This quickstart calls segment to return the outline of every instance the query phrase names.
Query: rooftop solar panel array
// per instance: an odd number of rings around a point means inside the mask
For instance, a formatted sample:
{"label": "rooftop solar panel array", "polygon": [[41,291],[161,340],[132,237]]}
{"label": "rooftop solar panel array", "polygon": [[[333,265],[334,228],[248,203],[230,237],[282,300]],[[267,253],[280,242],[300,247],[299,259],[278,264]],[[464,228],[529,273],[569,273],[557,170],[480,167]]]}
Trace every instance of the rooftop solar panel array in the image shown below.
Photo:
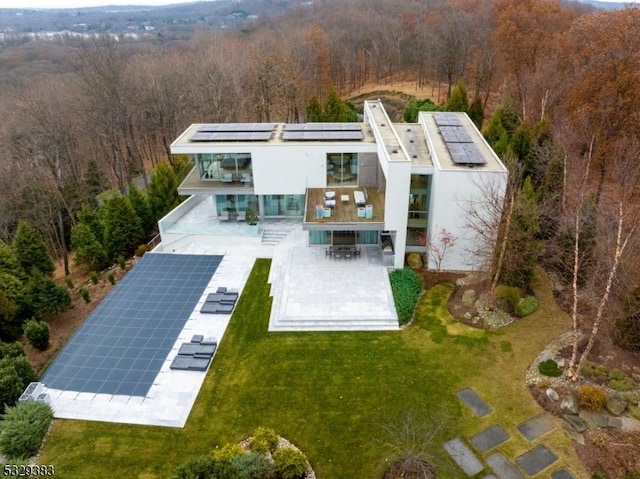
{"label": "rooftop solar panel array", "polygon": [[441,135],[449,152],[451,158],[454,164],[473,166],[486,164],[486,160],[473,141],[473,140],[464,126],[459,115],[454,113],[434,113],[434,120],[438,126]]}
{"label": "rooftop solar panel array", "polygon": [[272,132],[276,124],[272,123],[224,123],[222,124],[205,124],[200,126],[197,131],[200,132]]}
{"label": "rooftop solar panel array", "polygon": [[290,124],[284,125],[284,131],[282,137],[283,140],[292,141],[358,141],[364,139],[362,127],[359,123],[343,123],[316,122],[312,123]]}
{"label": "rooftop solar panel array", "polygon": [[271,139],[272,133],[271,131],[263,132],[264,131],[250,132],[224,131],[218,132],[199,132],[195,133],[191,136],[190,141],[195,142],[215,142],[238,141],[267,141]]}
{"label": "rooftop solar panel array", "polygon": [[237,141],[269,141],[275,126],[275,123],[227,123],[225,124],[207,124],[201,125],[197,128],[197,132],[188,139],[193,142],[214,142]]}
{"label": "rooftop solar panel array", "polygon": [[108,295],[93,312],[60,353],[41,380],[48,388],[82,392],[143,396],[147,394],[176,340],[221,261],[223,256],[184,255],[148,253],[139,262]]}

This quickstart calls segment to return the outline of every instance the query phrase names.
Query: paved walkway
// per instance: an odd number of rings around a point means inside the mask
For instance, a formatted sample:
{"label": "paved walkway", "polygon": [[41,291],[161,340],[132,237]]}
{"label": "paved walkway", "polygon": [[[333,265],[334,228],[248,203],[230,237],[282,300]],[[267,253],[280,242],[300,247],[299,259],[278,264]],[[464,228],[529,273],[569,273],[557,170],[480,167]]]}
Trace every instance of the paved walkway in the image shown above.
{"label": "paved walkway", "polygon": [[[447,452],[467,476],[471,477],[485,470],[485,463],[488,471],[484,479],[524,479],[529,476],[534,476],[551,467],[557,461],[557,456],[543,444],[539,444],[515,458],[515,463],[510,460],[503,452],[496,449],[510,438],[509,434],[502,426],[495,424],[468,438],[468,442],[479,452],[479,456],[460,438],[456,438],[444,443],[444,447]],[[517,426],[517,430],[530,442],[539,439],[557,426],[544,412]],[[470,388],[465,388],[455,394],[477,417],[483,417],[491,412],[490,406],[474,391]],[[552,472],[550,478],[555,479],[573,479],[574,477],[567,469],[562,468]]]}

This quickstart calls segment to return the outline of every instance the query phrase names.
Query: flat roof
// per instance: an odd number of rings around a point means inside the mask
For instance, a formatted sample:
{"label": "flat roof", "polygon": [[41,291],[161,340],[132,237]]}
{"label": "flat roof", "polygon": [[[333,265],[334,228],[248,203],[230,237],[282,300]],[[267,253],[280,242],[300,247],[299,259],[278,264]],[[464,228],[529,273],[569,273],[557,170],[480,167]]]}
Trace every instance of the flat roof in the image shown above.
{"label": "flat roof", "polygon": [[[176,147],[175,153],[183,153],[190,149],[194,153],[213,151],[245,149],[256,147],[283,146],[290,145],[314,147],[320,145],[341,145],[350,146],[376,143],[372,130],[367,123],[352,123],[362,132],[362,139],[349,139],[350,135],[356,132],[343,129],[342,136],[335,134],[335,130],[323,133],[317,138],[311,138],[307,136],[302,136],[297,139],[284,139],[285,133],[291,134],[293,124],[280,123],[276,124],[264,124],[271,127],[268,139],[249,139],[245,136],[238,140],[216,141],[207,141],[203,135],[202,128],[223,128],[225,124],[203,124],[199,123],[190,125],[171,145],[172,150]],[[319,131],[313,127],[324,124],[310,123],[300,123],[296,131],[304,132],[307,126],[311,126],[309,133]],[[256,128],[263,124],[250,124]],[[335,125],[343,125],[341,122]],[[196,140],[192,140],[195,136]]]}
{"label": "flat roof", "polygon": [[409,154],[411,160],[413,165],[422,166],[434,166],[431,157],[428,147],[426,136],[421,125],[417,123],[396,123],[394,127],[398,136]]}
{"label": "flat roof", "polygon": [[452,159],[439,127],[435,120],[435,115],[439,112],[419,112],[419,122],[425,126],[427,137],[427,142],[433,163],[438,166],[441,170],[460,171],[467,171],[472,170],[483,171],[506,172],[506,168],[467,115],[461,112],[457,113],[447,111],[447,115],[459,119],[460,125],[478,150],[486,162],[485,164],[479,164],[471,166],[464,164],[456,164]]}

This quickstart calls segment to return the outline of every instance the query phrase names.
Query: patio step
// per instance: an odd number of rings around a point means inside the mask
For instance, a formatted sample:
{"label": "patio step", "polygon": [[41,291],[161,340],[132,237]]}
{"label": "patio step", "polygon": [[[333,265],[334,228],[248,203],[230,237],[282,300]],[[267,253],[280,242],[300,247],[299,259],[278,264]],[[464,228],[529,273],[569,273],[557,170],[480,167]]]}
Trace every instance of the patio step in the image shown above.
{"label": "patio step", "polygon": [[262,235],[262,245],[275,245],[281,242],[289,234],[290,230],[274,229],[267,229],[265,228]]}
{"label": "patio step", "polygon": [[300,331],[360,331],[367,330],[384,331],[399,330],[398,321],[389,319],[367,320],[361,318],[332,320],[318,318],[286,319],[281,318],[269,325],[269,332]]}

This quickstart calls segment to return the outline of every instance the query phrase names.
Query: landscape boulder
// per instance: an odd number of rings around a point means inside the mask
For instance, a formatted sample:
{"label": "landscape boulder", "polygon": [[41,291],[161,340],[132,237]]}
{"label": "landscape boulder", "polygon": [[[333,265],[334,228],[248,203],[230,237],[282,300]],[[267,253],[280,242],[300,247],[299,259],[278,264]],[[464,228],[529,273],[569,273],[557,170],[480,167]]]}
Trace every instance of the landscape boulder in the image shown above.
{"label": "landscape boulder", "polygon": [[577,398],[573,394],[569,394],[561,400],[560,405],[561,410],[566,413],[576,415],[579,411],[579,406]]}
{"label": "landscape boulder", "polygon": [[618,416],[622,415],[625,411],[627,407],[627,402],[621,396],[616,394],[612,394],[607,397],[606,405],[606,409],[613,415]]}
{"label": "landscape boulder", "polygon": [[473,305],[476,301],[478,298],[477,294],[474,289],[469,289],[465,291],[464,292],[461,300],[463,304],[469,305]]}
{"label": "landscape boulder", "polygon": [[552,388],[547,388],[546,390],[546,394],[549,400],[556,402],[559,400],[559,396],[557,392]]}

